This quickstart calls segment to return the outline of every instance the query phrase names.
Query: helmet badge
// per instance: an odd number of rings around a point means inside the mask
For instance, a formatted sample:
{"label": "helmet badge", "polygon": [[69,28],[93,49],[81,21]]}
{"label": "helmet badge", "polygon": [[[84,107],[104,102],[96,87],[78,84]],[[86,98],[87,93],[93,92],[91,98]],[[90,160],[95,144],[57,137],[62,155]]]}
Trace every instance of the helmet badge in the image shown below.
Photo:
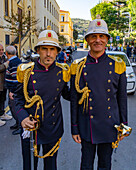
{"label": "helmet badge", "polygon": [[100,27],[101,25],[101,21],[97,21],[96,24],[97,27]]}
{"label": "helmet badge", "polygon": [[52,33],[50,32],[48,32],[46,36],[48,38],[52,38]]}

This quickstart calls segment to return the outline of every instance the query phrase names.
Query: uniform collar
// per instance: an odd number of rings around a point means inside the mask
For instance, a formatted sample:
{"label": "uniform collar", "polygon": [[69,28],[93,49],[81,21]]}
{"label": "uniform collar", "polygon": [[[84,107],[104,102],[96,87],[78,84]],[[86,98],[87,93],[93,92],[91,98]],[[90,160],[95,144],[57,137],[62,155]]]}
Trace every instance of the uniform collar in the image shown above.
{"label": "uniform collar", "polygon": [[13,56],[8,60],[10,61],[16,58],[18,56]]}
{"label": "uniform collar", "polygon": [[44,70],[44,71],[48,71],[54,68],[55,66],[55,61],[47,68],[49,69],[44,68],[46,67],[40,63],[40,58],[37,59],[37,64],[38,68]]}
{"label": "uniform collar", "polygon": [[97,59],[90,55],[90,52],[88,52],[88,56],[87,57],[89,61],[88,62],[94,63],[98,63],[104,60],[106,56],[106,55],[105,51],[101,56],[100,55]]}

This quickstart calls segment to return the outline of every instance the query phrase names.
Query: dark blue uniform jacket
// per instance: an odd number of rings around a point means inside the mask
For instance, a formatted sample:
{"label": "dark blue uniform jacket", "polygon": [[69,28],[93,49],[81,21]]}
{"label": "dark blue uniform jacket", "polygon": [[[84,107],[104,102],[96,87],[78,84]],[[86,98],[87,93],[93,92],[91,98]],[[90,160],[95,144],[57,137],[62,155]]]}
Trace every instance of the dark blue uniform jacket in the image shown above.
{"label": "dark blue uniform jacket", "polygon": [[88,54],[87,59],[82,72],[79,84],[81,89],[85,86],[87,81],[88,86],[91,91],[89,94],[88,103],[88,108],[83,112],[83,104],[79,105],[78,102],[82,95],[76,92],[75,85],[75,75],[72,76],[71,81],[71,110],[72,134],[75,135],[80,134],[81,138],[87,141],[91,141],[93,144],[106,143],[110,143],[116,140],[117,136],[117,132],[114,126],[115,124],[119,125],[121,123],[127,123],[127,104],[126,81],[126,76],[125,71],[121,74],[115,73],[115,60],[109,57],[105,53],[96,60]]}
{"label": "dark blue uniform jacket", "polygon": [[[44,66],[42,65],[37,61],[35,64],[34,69],[30,77],[28,84],[28,94],[30,97],[34,96],[36,89],[38,93],[38,95],[40,95],[43,101],[44,111],[44,119],[42,122],[42,116],[41,107],[38,111],[38,115],[40,115],[40,121],[41,123],[40,128],[38,131],[38,144],[45,144],[56,141],[62,136],[63,132],[63,122],[61,105],[60,101],[61,95],[66,99],[69,100],[70,98],[69,89],[66,82],[63,81],[62,70],[60,67],[56,66],[55,62],[46,70]],[[36,105],[35,103],[31,108],[28,109],[24,108],[25,102],[25,100],[23,92],[23,85],[20,83],[17,90],[15,94],[16,109],[16,113],[19,120],[21,122],[27,117],[31,114],[35,115]]]}

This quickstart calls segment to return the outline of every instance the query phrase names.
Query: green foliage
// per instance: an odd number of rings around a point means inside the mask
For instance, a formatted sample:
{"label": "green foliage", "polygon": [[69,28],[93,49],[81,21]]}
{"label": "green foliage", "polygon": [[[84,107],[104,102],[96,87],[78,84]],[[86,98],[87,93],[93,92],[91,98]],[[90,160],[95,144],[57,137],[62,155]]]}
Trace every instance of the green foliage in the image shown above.
{"label": "green foliage", "polygon": [[[113,30],[109,32],[112,38],[113,38],[113,42],[111,42],[115,45],[120,44],[118,43],[122,44],[123,42],[123,40],[124,34],[118,30],[114,29],[116,30]],[[116,40],[116,36],[120,36],[120,40],[117,42]],[[109,43],[110,43],[110,42],[109,41]]]}
{"label": "green foliage", "polygon": [[100,3],[98,4],[90,10],[91,12],[92,19],[96,19],[96,15],[100,14],[101,18],[101,19],[105,20],[108,26],[109,31],[116,29],[121,30],[119,31],[125,32],[128,28],[128,18],[124,15],[126,15],[126,10],[127,12],[126,6],[124,7],[125,6],[121,4],[121,1],[119,6],[117,6],[117,4],[113,2],[114,3],[110,3],[104,2],[105,3]]}
{"label": "green foliage", "polygon": [[84,35],[86,32],[88,28],[90,22],[91,21],[82,19],[76,18],[72,18],[73,25],[73,29],[77,31],[78,33],[78,35],[82,35],[84,38]]}
{"label": "green foliage", "polygon": [[132,20],[130,24],[131,24],[132,28],[136,29],[136,0],[128,0],[127,2],[129,11],[131,16],[131,20]]}
{"label": "green foliage", "polygon": [[73,37],[75,41],[77,40],[78,36],[78,31],[74,29],[73,33]]}
{"label": "green foliage", "polygon": [[65,46],[68,41],[67,40],[63,35],[58,35],[59,44],[62,46]]}

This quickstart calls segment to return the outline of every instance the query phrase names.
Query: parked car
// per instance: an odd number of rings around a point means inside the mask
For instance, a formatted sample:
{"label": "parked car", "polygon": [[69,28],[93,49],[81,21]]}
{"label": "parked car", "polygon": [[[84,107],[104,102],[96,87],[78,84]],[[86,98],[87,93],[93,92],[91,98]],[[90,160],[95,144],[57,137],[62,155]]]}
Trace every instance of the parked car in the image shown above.
{"label": "parked car", "polygon": [[123,52],[117,51],[106,51],[107,56],[108,55],[111,55],[116,57],[120,57],[126,64],[126,70],[127,84],[127,93],[130,94],[134,94],[136,89],[136,76],[133,69],[132,64],[129,59],[127,55]]}

